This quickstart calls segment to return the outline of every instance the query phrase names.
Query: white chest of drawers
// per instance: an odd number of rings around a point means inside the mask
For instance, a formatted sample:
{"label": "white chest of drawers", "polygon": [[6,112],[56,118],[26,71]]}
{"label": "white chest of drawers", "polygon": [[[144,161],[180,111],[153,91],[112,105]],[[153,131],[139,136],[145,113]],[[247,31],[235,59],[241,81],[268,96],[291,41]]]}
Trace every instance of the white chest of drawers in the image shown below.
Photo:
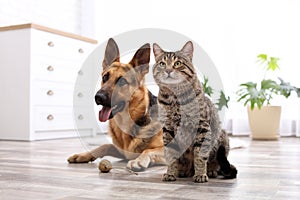
{"label": "white chest of drawers", "polygon": [[[83,62],[92,50],[96,47],[97,41],[87,38],[34,24],[25,24],[0,28],[0,104],[0,139],[15,140],[35,140],[73,137],[77,135],[76,127],[74,123],[73,110],[73,94],[74,86],[77,76],[88,76],[91,72],[81,70],[81,66]],[[81,122],[80,128],[85,129],[86,134],[92,134],[94,129],[84,122],[90,119],[84,113],[79,113],[77,117]],[[74,98],[91,98],[83,91],[76,91]]]}

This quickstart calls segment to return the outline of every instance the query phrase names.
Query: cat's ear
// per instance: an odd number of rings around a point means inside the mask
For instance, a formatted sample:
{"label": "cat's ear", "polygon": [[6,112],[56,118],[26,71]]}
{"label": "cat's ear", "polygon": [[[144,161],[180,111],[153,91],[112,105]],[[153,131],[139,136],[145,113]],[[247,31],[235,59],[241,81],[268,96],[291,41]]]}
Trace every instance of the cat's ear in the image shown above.
{"label": "cat's ear", "polygon": [[155,59],[157,62],[157,58],[165,52],[163,50],[158,44],[154,43],[153,46],[153,52],[155,56]]}
{"label": "cat's ear", "polygon": [[119,49],[114,39],[110,38],[108,41],[105,52],[104,59],[102,63],[103,69],[104,70],[108,67],[114,62],[119,62],[120,60],[120,56]]}
{"label": "cat's ear", "polygon": [[151,44],[147,43],[145,44],[137,50],[131,61],[129,62],[140,75],[142,75],[142,77],[149,72],[150,53],[150,45]]}
{"label": "cat's ear", "polygon": [[193,47],[193,43],[190,41],[188,41],[183,47],[181,50],[182,53],[189,58],[190,58],[191,62],[192,61],[194,48]]}

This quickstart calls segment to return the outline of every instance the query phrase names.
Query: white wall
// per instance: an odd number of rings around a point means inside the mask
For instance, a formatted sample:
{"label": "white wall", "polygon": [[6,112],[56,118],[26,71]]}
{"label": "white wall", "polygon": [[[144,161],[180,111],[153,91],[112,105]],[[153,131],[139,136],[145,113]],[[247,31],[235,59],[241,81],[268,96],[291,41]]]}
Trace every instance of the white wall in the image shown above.
{"label": "white wall", "polygon": [[[215,64],[221,76],[226,93],[231,96],[230,108],[227,112],[227,119],[242,119],[242,121],[235,120],[235,127],[238,132],[248,131],[245,126],[246,112],[242,105],[235,103],[236,97],[235,93],[238,88],[238,84],[250,80],[257,80],[260,76],[260,69],[255,62],[257,53],[267,53],[281,58],[280,62],[281,70],[277,74],[300,88],[298,53],[300,45],[300,1],[296,0],[209,0],[143,0],[132,0],[128,1],[120,0],[99,1],[93,0],[0,0],[0,26],[32,22],[74,33],[96,38],[101,43],[114,36],[126,31],[143,28],[162,28],[176,31],[189,37],[200,45],[208,54]],[[294,98],[286,101],[285,105],[287,111],[282,114],[285,119],[300,119],[300,112],[299,99]],[[296,108],[291,108],[291,104],[296,105]],[[298,128],[300,135],[300,122]]]}
{"label": "white wall", "polygon": [[[214,62],[222,78],[226,94],[231,95],[231,101],[230,108],[227,112],[227,119],[235,119],[234,128],[237,132],[245,132],[249,131],[247,126],[246,117],[246,109],[239,103],[235,103],[236,97],[236,92],[240,83],[252,80],[255,81],[261,78],[260,72],[260,67],[256,63],[256,54],[265,53],[280,58],[281,71],[274,75],[279,75],[293,84],[300,87],[300,80],[298,71],[300,67],[298,60],[298,56],[300,44],[300,1],[294,0],[250,0],[246,1],[234,0],[214,0],[208,1],[194,0],[160,0],[142,1],[138,0],[124,1],[111,0],[109,1],[96,1],[95,6],[95,36],[101,43],[109,38],[126,31],[142,28],[161,28],[168,29],[182,33],[198,43],[208,54]],[[299,99],[293,98],[288,101],[285,104],[296,104],[296,108],[292,108],[288,105],[283,114],[283,118],[288,118],[292,115],[297,118],[300,118],[300,104]]]}
{"label": "white wall", "polygon": [[[96,12],[96,18],[95,22],[96,30],[96,36],[101,42],[108,38],[126,31],[141,28],[164,28],[179,32],[191,38],[204,48],[213,60],[218,68],[221,74],[224,74],[224,84],[229,86],[234,86],[248,78],[257,77],[256,55],[260,53],[267,53],[281,58],[281,76],[288,76],[288,79],[295,84],[300,84],[300,80],[297,75],[293,71],[297,62],[297,53],[300,43],[300,2],[296,0],[253,0],[249,1],[229,0],[196,1],[190,0],[181,1],[171,0],[159,1],[161,0],[143,1],[138,0],[124,1],[109,0],[111,1],[97,1],[95,6]],[[236,88],[230,87],[234,92]]]}
{"label": "white wall", "polygon": [[0,26],[5,26],[9,25],[27,23],[31,23],[31,22],[57,29],[77,34],[81,34],[82,30],[81,23],[82,13],[82,9],[81,0],[0,0]]}

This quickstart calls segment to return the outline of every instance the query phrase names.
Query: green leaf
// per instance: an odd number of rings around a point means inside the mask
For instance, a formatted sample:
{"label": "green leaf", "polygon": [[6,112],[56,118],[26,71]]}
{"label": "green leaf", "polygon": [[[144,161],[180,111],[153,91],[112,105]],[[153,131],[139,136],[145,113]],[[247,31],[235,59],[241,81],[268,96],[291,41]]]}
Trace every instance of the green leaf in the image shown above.
{"label": "green leaf", "polygon": [[245,93],[247,94],[242,95],[237,101],[239,102],[243,99],[247,97],[249,94]]}
{"label": "green leaf", "polygon": [[218,107],[218,110],[222,110],[222,109],[224,106],[228,108],[228,102],[230,101],[230,97],[228,96],[226,97],[223,91],[220,91],[220,98],[219,98],[217,103],[216,103]]}
{"label": "green leaf", "polygon": [[213,92],[212,86],[211,88],[208,84],[208,79],[205,75],[204,77],[203,86],[204,93],[208,95],[209,96],[210,96],[214,93]]}
{"label": "green leaf", "polygon": [[250,100],[251,99],[247,99],[244,104],[244,106],[246,106]]}
{"label": "green leaf", "polygon": [[278,88],[279,93],[287,98],[290,96],[293,91],[296,92],[297,96],[300,97],[299,88],[296,87],[291,85],[289,82],[285,82],[282,78],[278,77],[279,81],[280,79],[279,90]]}
{"label": "green leaf", "polygon": [[255,106],[255,102],[253,101],[251,101],[251,105],[250,106],[251,110],[253,110]]}
{"label": "green leaf", "polygon": [[279,69],[279,67],[277,63],[277,61],[280,59],[275,57],[270,57],[270,60],[267,65],[267,70],[269,70],[276,71],[274,70]]}
{"label": "green leaf", "polygon": [[278,88],[278,84],[273,80],[269,79],[265,80],[267,79],[263,79],[261,82],[261,89],[264,90],[274,89],[277,90]]}
{"label": "green leaf", "polygon": [[239,89],[237,93],[239,97],[238,101],[244,101],[244,105],[250,104],[250,108],[253,110],[256,104],[259,109],[264,103],[266,100],[266,96],[264,92],[264,90],[258,90],[257,88],[257,84],[252,82],[248,82],[240,84],[241,89],[240,90]]}
{"label": "green leaf", "polygon": [[279,67],[279,66],[277,62],[280,59],[276,57],[268,57],[267,54],[260,54],[257,56],[258,60],[256,61],[261,63],[259,64],[264,64],[264,66],[266,70],[266,71],[270,70],[274,71],[280,68]]}
{"label": "green leaf", "polygon": [[260,54],[256,57],[261,61],[267,61],[267,55],[265,54]]}
{"label": "green leaf", "polygon": [[297,94],[298,98],[300,98],[300,88],[296,88],[295,90]]}
{"label": "green leaf", "polygon": [[243,83],[239,85],[242,86],[247,87],[247,89],[254,88],[256,88],[257,84],[253,82],[246,82],[248,83]]}
{"label": "green leaf", "polygon": [[255,62],[259,62],[257,63],[261,64],[267,63],[267,58],[268,58],[266,54],[260,54],[256,57],[259,59]]}

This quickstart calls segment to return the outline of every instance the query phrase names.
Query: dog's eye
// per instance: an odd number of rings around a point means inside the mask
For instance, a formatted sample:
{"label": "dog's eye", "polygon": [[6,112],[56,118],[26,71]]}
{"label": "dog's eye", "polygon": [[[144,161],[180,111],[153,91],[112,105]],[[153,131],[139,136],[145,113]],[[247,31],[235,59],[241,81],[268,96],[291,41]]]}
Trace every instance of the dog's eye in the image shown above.
{"label": "dog's eye", "polygon": [[182,64],[181,61],[177,61],[174,63],[174,67],[178,67]]}
{"label": "dog's eye", "polygon": [[159,62],[160,67],[164,68],[166,65],[166,63],[161,61],[160,64]]}
{"label": "dog's eye", "polygon": [[107,82],[109,78],[109,73],[106,73],[102,78],[103,83]]}
{"label": "dog's eye", "polygon": [[128,84],[127,80],[122,77],[120,77],[117,81],[117,83],[116,84],[121,87],[127,84]]}

